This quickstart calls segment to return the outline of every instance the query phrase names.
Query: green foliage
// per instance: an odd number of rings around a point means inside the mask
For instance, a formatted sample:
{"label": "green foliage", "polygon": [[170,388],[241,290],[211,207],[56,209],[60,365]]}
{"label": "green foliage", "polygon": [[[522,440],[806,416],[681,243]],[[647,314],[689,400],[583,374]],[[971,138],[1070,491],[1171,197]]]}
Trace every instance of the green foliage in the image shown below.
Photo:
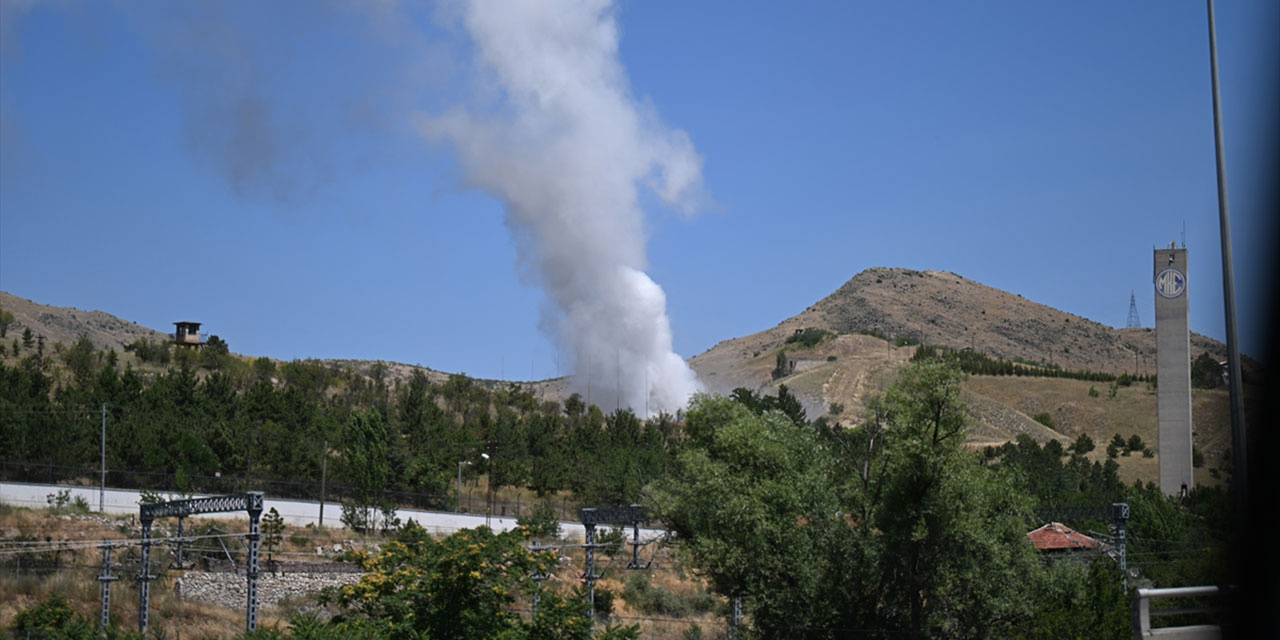
{"label": "green foliage", "polygon": [[1017,637],[1032,640],[1125,640],[1133,636],[1130,618],[1131,601],[1106,559],[1091,562],[1063,561],[1050,563],[1030,588],[1034,590],[1037,605],[1031,620]]}
{"label": "green foliage", "polygon": [[561,534],[561,529],[557,514],[550,499],[538,500],[528,513],[517,518],[517,526],[523,528],[531,538],[559,538]]}
{"label": "green foliage", "polygon": [[832,332],[826,330],[815,328],[805,328],[794,333],[784,341],[788,344],[797,344],[801,345],[805,348],[811,348],[818,345],[825,340],[836,335]]}
{"label": "green foliage", "polygon": [[343,454],[345,476],[351,479],[354,485],[354,494],[351,502],[343,504],[342,523],[354,529],[364,531],[374,529],[376,521],[375,513],[379,510],[389,480],[388,451],[388,433],[381,414],[374,409],[352,412],[345,431]]}
{"label": "green foliage", "polygon": [[1051,414],[1047,412],[1042,412],[1035,415],[1032,419],[1049,428],[1056,430],[1057,428]]}
{"label": "green foliage", "polygon": [[788,368],[788,363],[785,349],[778,351],[775,358],[775,367],[771,372],[771,379],[776,380],[785,376],[789,373]]}
{"label": "green foliage", "polygon": [[1223,384],[1223,368],[1217,359],[1205,351],[1193,360],[1191,367],[1191,382],[1193,387],[1209,389],[1216,388]]}
{"label": "green foliage", "polygon": [[1193,468],[1202,468],[1205,463],[1205,458],[1202,452],[1197,446],[1193,444],[1192,452],[1193,462]]}
{"label": "green foliage", "polygon": [[1081,433],[1071,447],[1071,451],[1076,455],[1083,456],[1095,449],[1095,444],[1092,438],[1087,433]]}
{"label": "green foliage", "polygon": [[1126,444],[1129,451],[1140,451],[1146,446],[1139,435],[1133,434],[1128,440]]}
{"label": "green foliage", "polygon": [[[511,610],[518,596],[536,588],[529,576],[537,572],[549,572],[555,562],[554,553],[532,553],[523,546],[524,534],[518,530],[495,534],[487,528],[467,529],[439,540],[412,523],[401,530],[394,541],[387,543],[378,555],[359,558],[367,573],[358,584],[335,590],[328,596],[350,612],[350,618],[377,622],[390,638],[590,638],[590,623],[579,595],[567,600],[552,593],[544,594],[537,618],[530,622]],[[634,637],[634,631],[607,630],[604,638]]]}
{"label": "green foliage", "polygon": [[10,312],[6,310],[0,309],[0,338],[6,337],[9,327],[13,325],[15,321],[14,315]]}
{"label": "green foliage", "polygon": [[1095,398],[1099,396],[1099,394],[1095,387],[1091,384],[1088,391],[1088,397]]}
{"label": "green foliage", "polygon": [[1154,452],[1152,448],[1147,446],[1142,449],[1143,457],[1146,458],[1154,458]]}
{"label": "green foliage", "polygon": [[790,391],[786,385],[782,384],[779,388],[776,396],[761,395],[744,387],[735,388],[730,398],[746,407],[755,414],[760,415],[770,411],[779,411],[794,423],[798,425],[807,425],[806,413],[799,401]]}
{"label": "green foliage", "polygon": [[94,346],[87,336],[81,335],[79,339],[66,351],[62,354],[62,358],[73,375],[77,386],[84,387],[90,380],[96,371],[97,358]]}
{"label": "green foliage", "polygon": [[899,347],[910,346],[915,346],[920,344],[919,340],[913,337],[905,336],[899,336],[894,342],[895,346]]}
{"label": "green foliage", "polygon": [[[943,359],[954,363],[964,372],[976,375],[1006,375],[1063,378],[1102,382],[1112,382],[1117,380],[1117,376],[1108,373],[1082,370],[1077,371],[1065,370],[1055,365],[1035,364],[1018,360],[1012,361],[995,358],[973,351],[926,345],[919,345],[911,360]],[[1124,375],[1128,382],[1148,380],[1152,378],[1145,376],[1132,377]]]}
{"label": "green foliage", "polygon": [[125,351],[133,352],[142,362],[166,365],[171,361],[171,344],[167,341],[154,342],[144,338],[140,338],[125,347]]}
{"label": "green foliage", "polygon": [[269,554],[273,552],[283,541],[283,534],[285,527],[284,520],[275,507],[271,507],[261,518],[261,524],[262,542]]}
{"label": "green foliage", "polygon": [[754,394],[740,389],[733,400],[696,396],[686,416],[687,446],[678,456],[677,472],[655,486],[655,501],[665,522],[679,535],[689,559],[707,576],[717,594],[743,597],[754,632],[761,637],[793,637],[795,629],[854,628],[964,637],[987,637],[1008,632],[1029,617],[1030,603],[1019,585],[1038,569],[1018,513],[1026,509],[1008,474],[986,467],[961,447],[967,427],[960,389],[963,373],[944,362],[918,362],[905,369],[885,399],[869,401],[866,422],[856,430],[797,424],[776,412],[753,412]]}
{"label": "green foliage", "polygon": [[34,345],[34,336],[30,328],[24,328],[22,335],[22,343],[24,348],[29,349]]}
{"label": "green foliage", "polygon": [[711,612],[720,604],[713,594],[704,592],[683,596],[663,588],[652,586],[648,572],[634,572],[628,576],[622,597],[630,607],[645,615],[654,615],[668,617],[683,617]]}

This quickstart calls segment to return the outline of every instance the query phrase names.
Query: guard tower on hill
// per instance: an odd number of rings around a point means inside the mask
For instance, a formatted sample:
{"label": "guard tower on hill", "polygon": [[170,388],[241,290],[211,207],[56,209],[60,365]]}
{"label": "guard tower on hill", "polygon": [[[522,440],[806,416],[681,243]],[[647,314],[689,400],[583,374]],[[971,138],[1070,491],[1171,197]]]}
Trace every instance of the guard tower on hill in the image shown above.
{"label": "guard tower on hill", "polygon": [[197,322],[181,321],[175,323],[175,331],[173,335],[174,344],[181,347],[187,347],[199,350],[205,343],[200,340],[199,331],[201,323]]}

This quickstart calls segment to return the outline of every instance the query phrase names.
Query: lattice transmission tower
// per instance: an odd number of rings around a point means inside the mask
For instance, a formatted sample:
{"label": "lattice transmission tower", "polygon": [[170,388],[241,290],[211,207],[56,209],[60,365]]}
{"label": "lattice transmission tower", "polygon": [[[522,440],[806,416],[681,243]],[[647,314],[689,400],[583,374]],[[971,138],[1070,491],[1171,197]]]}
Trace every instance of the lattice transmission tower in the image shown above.
{"label": "lattice transmission tower", "polygon": [[1126,328],[1140,328],[1141,324],[1136,304],[1136,299],[1134,291],[1131,289],[1131,295]]}

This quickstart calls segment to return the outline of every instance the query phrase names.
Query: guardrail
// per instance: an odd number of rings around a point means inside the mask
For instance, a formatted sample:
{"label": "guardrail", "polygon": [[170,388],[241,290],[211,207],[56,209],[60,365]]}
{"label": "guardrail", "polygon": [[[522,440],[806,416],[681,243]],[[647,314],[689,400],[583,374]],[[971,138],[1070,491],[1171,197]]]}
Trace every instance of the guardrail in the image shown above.
{"label": "guardrail", "polygon": [[1156,599],[1171,598],[1186,598],[1222,595],[1227,590],[1216,586],[1194,586],[1170,588],[1140,588],[1135,590],[1133,608],[1133,627],[1135,640],[1141,640],[1153,638],[1184,640],[1218,640],[1223,637],[1219,625],[1205,624],[1154,628],[1150,625],[1152,616],[1182,615],[1212,613],[1221,611],[1221,607],[1202,607],[1159,609],[1151,610],[1151,601]]}

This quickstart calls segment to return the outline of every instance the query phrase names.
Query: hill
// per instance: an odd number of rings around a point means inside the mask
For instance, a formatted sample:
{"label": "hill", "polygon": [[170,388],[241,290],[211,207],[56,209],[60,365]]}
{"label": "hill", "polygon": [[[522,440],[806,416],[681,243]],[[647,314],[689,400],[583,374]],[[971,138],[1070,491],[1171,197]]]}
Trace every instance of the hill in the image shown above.
{"label": "hill", "polygon": [[[855,424],[867,394],[884,391],[913,354],[918,343],[970,350],[994,358],[1074,371],[1145,375],[1155,373],[1155,329],[1116,329],[947,272],[874,267],[857,274],[835,292],[771,329],[722,342],[689,361],[710,392],[727,393],[738,386],[772,394],[783,383],[800,399],[811,419],[823,415],[846,425]],[[1108,384],[1058,378],[1026,378],[1007,376],[973,376],[965,389],[975,424],[969,439],[972,446],[998,444],[1026,433],[1041,443],[1053,438],[1065,442],[1085,432],[1102,445],[1118,432],[1136,434],[1154,445],[1156,434],[1155,391],[1146,384],[1119,389],[1112,398]],[[1226,391],[1196,389],[1193,394],[1196,440],[1212,465],[1229,445]],[[1225,360],[1225,344],[1195,333],[1191,338],[1192,357],[1204,352]],[[1129,478],[1154,479],[1154,459],[1137,459],[1121,464]],[[1245,357],[1245,380],[1257,380],[1261,374],[1260,364]],[[826,332],[824,338],[810,347],[800,340],[805,330]],[[1248,414],[1257,390],[1247,384],[1246,409]],[[1032,418],[1043,413],[1052,418],[1054,430]],[[781,362],[784,375],[775,379],[773,373]]]}
{"label": "hill", "polygon": [[0,291],[0,308],[13,314],[15,321],[8,331],[19,334],[28,328],[36,335],[42,335],[50,342],[74,343],[82,335],[87,336],[97,349],[114,349],[120,352],[126,346],[139,339],[168,340],[170,335],[117,317],[102,311],[86,311],[74,308],[47,306]]}

